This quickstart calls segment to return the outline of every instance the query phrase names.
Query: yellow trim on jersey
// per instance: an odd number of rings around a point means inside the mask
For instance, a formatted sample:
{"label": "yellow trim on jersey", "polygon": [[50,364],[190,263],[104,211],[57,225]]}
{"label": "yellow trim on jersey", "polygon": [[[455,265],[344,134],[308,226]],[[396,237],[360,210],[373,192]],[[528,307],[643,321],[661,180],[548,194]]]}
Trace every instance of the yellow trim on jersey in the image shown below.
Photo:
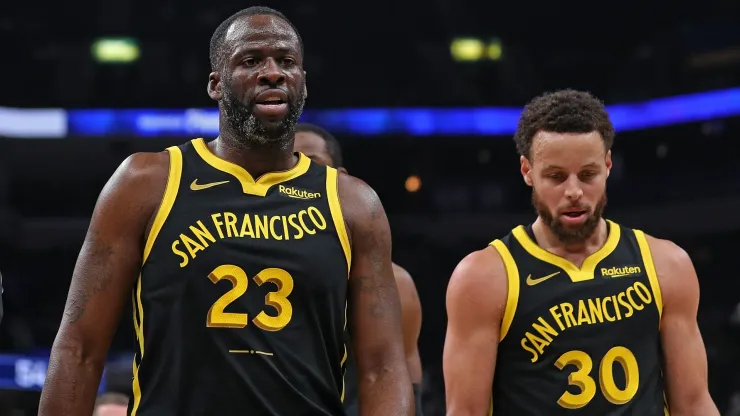
{"label": "yellow trim on jersey", "polygon": [[520,290],[520,278],[518,268],[515,261],[508,248],[501,240],[496,240],[488,244],[495,248],[499,253],[505,265],[507,276],[507,297],[505,309],[501,325],[499,343],[505,338],[513,321],[515,313],[517,308]]}
{"label": "yellow trim on jersey", "polygon": [[[668,403],[665,391],[665,389],[663,393],[664,405],[664,416],[670,416],[670,412],[668,407]],[[661,377],[663,377],[663,373],[661,369]]]}
{"label": "yellow trim on jersey", "polygon": [[341,205],[338,194],[338,173],[337,169],[327,166],[326,182],[327,198],[330,210],[338,236],[346,258],[349,277],[349,271],[351,267],[351,247],[342,212]]}
{"label": "yellow trim on jersey", "polygon": [[[347,264],[347,277],[349,278],[352,257],[350,242],[346,227],[338,194],[338,173],[337,169],[327,166],[326,179],[326,193],[330,211],[338,237],[344,253]],[[346,368],[342,373],[342,380],[341,401],[344,402],[345,396],[345,376]],[[348,356],[347,346],[345,342],[344,347],[344,354],[339,367],[344,367]],[[344,326],[345,332],[347,327],[347,302],[345,302]]]}
{"label": "yellow trim on jersey", "polygon": [[535,243],[526,232],[524,226],[519,226],[512,231],[514,236],[528,253],[538,259],[561,268],[567,273],[572,282],[579,282],[593,279],[597,265],[612,253],[619,243],[621,233],[619,225],[611,221],[607,220],[610,226],[609,234],[603,246],[584,260],[583,264],[580,268],[568,260],[547,251]]}
{"label": "yellow trim on jersey", "polygon": [[345,378],[346,368],[344,368],[346,361],[348,357],[348,353],[346,343],[344,345],[344,352],[343,357],[340,364],[340,368],[342,368],[342,387],[340,400],[343,403],[345,399]]}
{"label": "yellow trim on jersey", "polygon": [[[133,360],[133,376],[132,389],[134,401],[131,412],[131,416],[136,416],[137,411],[141,400],[141,390],[138,373],[144,355],[143,308],[141,301],[141,274],[137,280],[136,295],[134,301],[134,317],[137,340],[139,344],[139,366],[136,365],[136,359]],[[136,325],[136,313],[137,309],[139,313],[139,326]]]}
{"label": "yellow trim on jersey", "polygon": [[[143,254],[142,267],[147,260],[155,241],[165,222],[175,202],[179,189],[182,171],[182,155],[181,151],[178,147],[174,146],[167,149],[170,158],[167,184],[159,207],[146,240]],[[142,283],[140,273],[136,286],[136,293],[134,297],[134,325],[139,346],[139,366],[136,365],[136,360],[133,361],[133,381],[132,386],[134,401],[130,416],[136,416],[137,411],[141,400],[141,391],[138,374],[144,353],[144,313],[141,298]],[[138,312],[138,322],[137,319],[137,310]]]}
{"label": "yellow trim on jersey", "polygon": [[249,172],[240,166],[220,158],[211,152],[204,140],[201,137],[192,141],[194,147],[199,156],[207,163],[216,169],[220,170],[233,176],[240,182],[244,193],[257,196],[265,196],[270,188],[274,185],[293,179],[306,173],[310,166],[311,162],[309,158],[300,153],[298,161],[295,166],[288,170],[277,172],[269,172],[259,177],[255,180]]}
{"label": "yellow trim on jersey", "polygon": [[489,403],[488,416],[492,416],[493,414],[493,406],[492,395]]}
{"label": "yellow trim on jersey", "polygon": [[642,231],[634,229],[635,235],[643,261],[655,301],[656,307],[658,308],[659,318],[661,318],[663,306],[662,294],[656,270],[650,248],[644,233]]}

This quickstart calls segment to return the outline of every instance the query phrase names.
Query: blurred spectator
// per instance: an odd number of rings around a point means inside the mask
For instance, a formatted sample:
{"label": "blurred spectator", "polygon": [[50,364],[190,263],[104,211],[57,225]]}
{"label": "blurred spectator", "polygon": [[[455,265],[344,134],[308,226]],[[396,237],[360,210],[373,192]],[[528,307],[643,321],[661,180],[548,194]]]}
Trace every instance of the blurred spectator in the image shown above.
{"label": "blurred spectator", "polygon": [[129,400],[128,397],[122,394],[113,392],[109,392],[103,394],[97,399],[93,416],[127,416],[127,408]]}

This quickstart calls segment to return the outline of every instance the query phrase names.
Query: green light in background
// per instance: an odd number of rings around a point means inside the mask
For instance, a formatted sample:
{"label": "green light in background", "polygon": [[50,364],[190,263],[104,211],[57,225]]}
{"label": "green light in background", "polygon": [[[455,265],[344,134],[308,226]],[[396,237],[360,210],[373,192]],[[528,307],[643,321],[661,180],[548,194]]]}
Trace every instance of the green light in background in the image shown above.
{"label": "green light in background", "polygon": [[490,60],[496,61],[501,59],[503,54],[503,47],[501,41],[497,38],[493,38],[486,48],[487,55]]}
{"label": "green light in background", "polygon": [[457,38],[452,41],[450,49],[453,58],[457,61],[466,61],[468,62],[480,60],[483,56],[485,47],[484,43],[478,39],[472,38]]}
{"label": "green light in background", "polygon": [[136,40],[129,38],[100,38],[93,43],[91,50],[94,59],[100,63],[131,63],[139,59],[140,54],[140,50]]}

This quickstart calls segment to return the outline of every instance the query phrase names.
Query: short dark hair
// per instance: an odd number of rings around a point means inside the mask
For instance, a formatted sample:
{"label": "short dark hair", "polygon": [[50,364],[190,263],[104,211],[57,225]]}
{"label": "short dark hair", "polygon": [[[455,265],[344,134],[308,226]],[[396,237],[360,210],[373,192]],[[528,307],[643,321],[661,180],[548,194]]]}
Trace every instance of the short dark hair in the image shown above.
{"label": "short dark hair", "polygon": [[330,133],[328,131],[317,125],[306,123],[300,123],[296,125],[296,132],[306,132],[313,133],[322,138],[326,144],[327,150],[332,160],[332,167],[343,167],[343,157],[339,141]]}
{"label": "short dark hair", "polygon": [[514,138],[519,154],[529,158],[533,139],[539,131],[543,131],[559,133],[589,133],[595,131],[601,134],[606,151],[612,148],[615,132],[612,124],[602,102],[588,92],[567,89],[544,94],[533,99],[525,107],[520,117]]}
{"label": "short dark hair", "polygon": [[261,6],[253,6],[239,11],[233,14],[225,20],[217,27],[212,36],[210,42],[210,60],[212,71],[217,71],[221,69],[224,63],[224,51],[223,44],[225,39],[226,33],[231,26],[237,19],[248,16],[267,15],[275,16],[283,20],[291,26],[295,33],[299,41],[301,55],[303,52],[303,41],[295,25],[282,13],[272,8]]}

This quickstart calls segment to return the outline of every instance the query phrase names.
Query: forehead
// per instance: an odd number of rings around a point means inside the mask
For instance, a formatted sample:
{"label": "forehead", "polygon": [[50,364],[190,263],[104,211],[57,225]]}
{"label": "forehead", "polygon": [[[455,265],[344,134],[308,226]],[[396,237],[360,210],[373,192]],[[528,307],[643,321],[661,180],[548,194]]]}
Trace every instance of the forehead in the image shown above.
{"label": "forehead", "polygon": [[252,47],[256,48],[265,47],[272,47],[278,49],[284,49],[294,52],[300,52],[300,43],[297,35],[289,23],[277,16],[267,15],[254,15],[242,17],[233,22],[227,31],[225,38],[225,43],[233,48],[245,47]]}
{"label": "forehead", "polygon": [[579,167],[586,164],[602,161],[606,153],[603,140],[598,132],[582,133],[559,133],[540,131],[534,136],[531,149],[531,155],[533,160],[542,165],[575,166]]}
{"label": "forehead", "polygon": [[328,151],[325,140],[315,133],[302,131],[295,133],[295,140],[294,147],[296,151],[299,151],[305,154],[328,154]]}
{"label": "forehead", "polygon": [[105,404],[98,407],[96,415],[101,416],[121,416],[126,415],[127,407],[122,405],[109,404]]}

